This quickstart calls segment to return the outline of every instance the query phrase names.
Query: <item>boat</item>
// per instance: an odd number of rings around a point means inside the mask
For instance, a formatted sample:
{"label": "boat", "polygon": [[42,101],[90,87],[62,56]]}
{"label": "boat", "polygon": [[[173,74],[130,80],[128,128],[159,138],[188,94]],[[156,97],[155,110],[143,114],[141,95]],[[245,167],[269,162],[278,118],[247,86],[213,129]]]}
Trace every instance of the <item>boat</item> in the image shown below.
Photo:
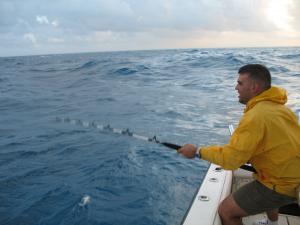
{"label": "boat", "polygon": [[[240,168],[233,171],[223,169],[219,166],[211,163],[208,169],[205,177],[195,194],[193,200],[184,217],[181,223],[183,225],[222,225],[218,212],[218,207],[222,200],[227,197],[231,193],[243,185],[253,180],[252,172]],[[300,225],[300,201],[299,205],[296,203],[279,208],[279,225]],[[251,216],[243,218],[243,225],[252,225],[254,221],[263,219],[267,217],[265,213]],[[229,125],[229,130],[232,135],[233,132],[233,126]],[[300,120],[300,111],[299,113],[299,122]]]}
{"label": "boat", "polygon": [[[219,166],[212,163],[209,167],[205,177],[196,193],[190,206],[181,224],[186,225],[222,225],[218,212],[218,207],[221,201],[233,191],[245,184],[253,180],[252,176],[252,172],[247,171],[242,169],[238,169],[234,171],[224,170]],[[300,208],[297,203],[280,208],[279,213],[279,225],[300,225]],[[243,218],[243,223],[246,225],[252,225],[254,221],[266,218],[266,213],[260,214]]]}

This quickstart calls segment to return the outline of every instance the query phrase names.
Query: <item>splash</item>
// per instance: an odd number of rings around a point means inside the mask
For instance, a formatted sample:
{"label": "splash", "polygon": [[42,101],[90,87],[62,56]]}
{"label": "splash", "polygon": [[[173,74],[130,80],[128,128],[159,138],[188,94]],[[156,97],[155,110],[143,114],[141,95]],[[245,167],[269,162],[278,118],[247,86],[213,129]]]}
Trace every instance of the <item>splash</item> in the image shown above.
{"label": "splash", "polygon": [[85,207],[86,205],[90,204],[91,200],[91,197],[88,195],[86,195],[82,197],[81,201],[78,205],[81,207]]}

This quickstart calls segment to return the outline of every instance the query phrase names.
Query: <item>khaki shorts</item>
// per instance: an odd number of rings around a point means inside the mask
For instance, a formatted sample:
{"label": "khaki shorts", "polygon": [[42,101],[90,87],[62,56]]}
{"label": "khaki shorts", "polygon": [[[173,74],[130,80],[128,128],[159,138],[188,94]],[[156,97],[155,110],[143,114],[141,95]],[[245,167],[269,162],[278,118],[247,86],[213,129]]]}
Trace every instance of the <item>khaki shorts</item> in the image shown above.
{"label": "khaki shorts", "polygon": [[253,181],[243,186],[235,192],[233,193],[233,197],[236,202],[248,215],[252,215],[264,212],[270,210],[275,209],[288,204],[295,202],[296,199],[276,192],[268,188],[262,184],[257,181]]}

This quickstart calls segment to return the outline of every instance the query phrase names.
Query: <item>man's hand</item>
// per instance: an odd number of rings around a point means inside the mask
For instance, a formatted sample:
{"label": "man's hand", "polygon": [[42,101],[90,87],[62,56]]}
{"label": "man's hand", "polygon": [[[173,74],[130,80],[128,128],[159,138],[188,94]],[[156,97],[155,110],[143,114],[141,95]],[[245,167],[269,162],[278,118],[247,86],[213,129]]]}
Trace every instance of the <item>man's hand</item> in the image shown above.
{"label": "man's hand", "polygon": [[182,154],[183,155],[188,158],[195,158],[197,149],[195,145],[191,144],[185,144],[184,146],[177,150],[177,152]]}

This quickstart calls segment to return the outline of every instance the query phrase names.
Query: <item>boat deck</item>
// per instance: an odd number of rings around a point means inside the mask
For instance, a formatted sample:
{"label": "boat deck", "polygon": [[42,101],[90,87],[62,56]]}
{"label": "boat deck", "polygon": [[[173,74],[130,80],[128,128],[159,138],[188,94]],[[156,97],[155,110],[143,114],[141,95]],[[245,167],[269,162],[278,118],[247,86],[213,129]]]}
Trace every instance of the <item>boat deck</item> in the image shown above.
{"label": "boat deck", "polygon": [[[234,191],[238,188],[249,182],[253,180],[252,178],[252,174],[253,173],[242,170],[236,170],[238,171],[234,171],[234,178],[233,182],[232,191]],[[282,225],[299,225],[300,223],[300,217],[296,216],[287,215],[283,214],[279,214],[279,224]],[[243,223],[246,225],[252,225],[254,221],[262,219],[267,218],[266,214],[264,213],[262,214],[260,214],[243,218]]]}
{"label": "boat deck", "polygon": [[[282,225],[299,225],[300,223],[300,218],[295,216],[285,215],[284,214],[280,214],[279,217],[279,224]],[[264,219],[262,218],[267,218],[266,214],[257,214],[259,215],[250,216],[243,219],[243,221],[244,225],[253,225],[253,222],[257,220]]]}

